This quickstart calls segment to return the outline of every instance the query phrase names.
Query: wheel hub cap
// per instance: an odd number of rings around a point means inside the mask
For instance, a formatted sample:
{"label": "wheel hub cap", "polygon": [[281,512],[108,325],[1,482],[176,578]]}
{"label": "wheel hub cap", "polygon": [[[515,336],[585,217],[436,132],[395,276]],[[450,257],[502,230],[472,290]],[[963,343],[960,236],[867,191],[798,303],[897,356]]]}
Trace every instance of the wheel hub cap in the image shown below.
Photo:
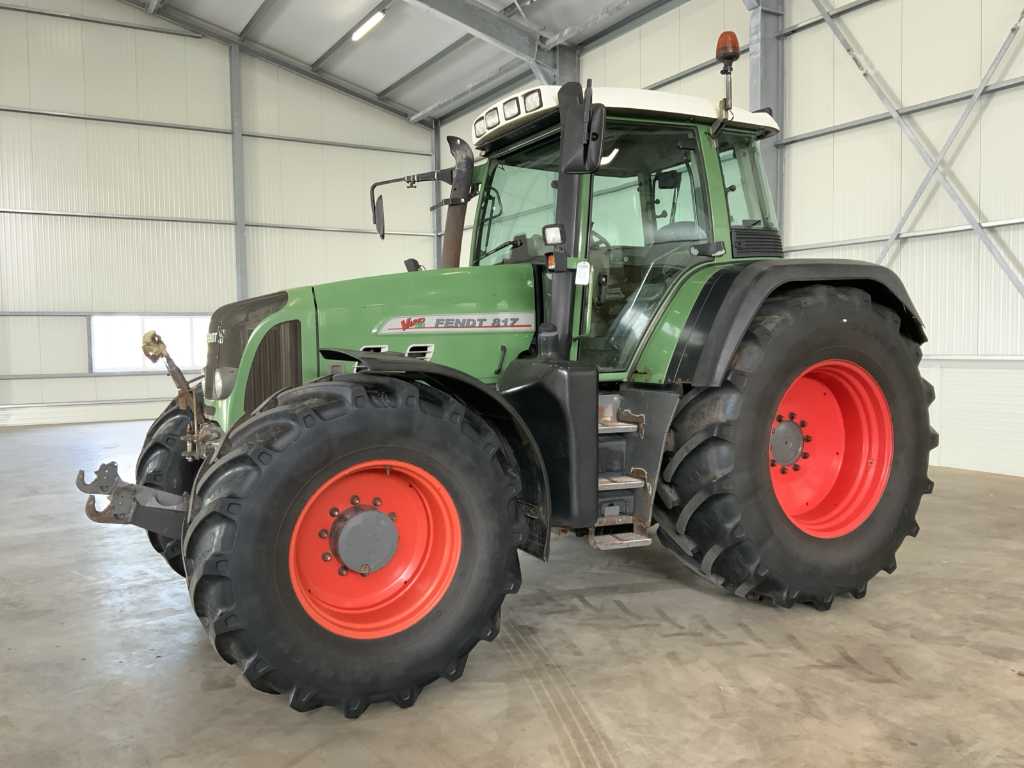
{"label": "wheel hub cap", "polygon": [[394,513],[390,515],[375,509],[357,508],[346,511],[333,526],[332,543],[333,555],[350,570],[365,575],[378,571],[390,562],[397,548],[399,536]]}
{"label": "wheel hub cap", "polygon": [[803,450],[804,435],[798,423],[792,420],[783,420],[772,432],[770,444],[773,459],[779,464],[784,466],[796,463]]}

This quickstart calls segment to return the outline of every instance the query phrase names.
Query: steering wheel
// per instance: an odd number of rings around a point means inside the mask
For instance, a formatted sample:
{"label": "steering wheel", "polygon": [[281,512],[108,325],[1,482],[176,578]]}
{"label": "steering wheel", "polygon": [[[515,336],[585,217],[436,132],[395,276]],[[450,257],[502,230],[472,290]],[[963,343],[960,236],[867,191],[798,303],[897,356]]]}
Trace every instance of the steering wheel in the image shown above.
{"label": "steering wheel", "polygon": [[590,233],[592,242],[600,247],[608,249],[612,247],[609,241],[601,234],[592,228]]}

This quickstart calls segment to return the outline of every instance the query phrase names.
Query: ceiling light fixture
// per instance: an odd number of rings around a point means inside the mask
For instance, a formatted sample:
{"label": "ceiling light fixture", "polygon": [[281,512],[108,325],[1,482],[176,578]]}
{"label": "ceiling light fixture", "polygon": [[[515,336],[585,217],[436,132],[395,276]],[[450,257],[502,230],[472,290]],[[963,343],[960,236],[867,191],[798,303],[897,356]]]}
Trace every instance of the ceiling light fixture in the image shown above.
{"label": "ceiling light fixture", "polygon": [[361,39],[384,19],[385,15],[385,9],[379,9],[371,15],[352,32],[351,39],[353,42],[357,42]]}

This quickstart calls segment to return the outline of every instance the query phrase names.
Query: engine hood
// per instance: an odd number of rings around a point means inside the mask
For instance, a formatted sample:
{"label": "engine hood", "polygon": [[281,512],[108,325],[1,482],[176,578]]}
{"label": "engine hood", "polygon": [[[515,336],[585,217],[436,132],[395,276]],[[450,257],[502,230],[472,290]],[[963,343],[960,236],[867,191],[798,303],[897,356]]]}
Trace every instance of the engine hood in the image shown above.
{"label": "engine hood", "polygon": [[484,382],[495,382],[502,367],[529,347],[535,331],[535,295],[533,266],[517,264],[400,273],[337,282],[314,286],[320,347],[383,351],[429,359],[462,371]]}

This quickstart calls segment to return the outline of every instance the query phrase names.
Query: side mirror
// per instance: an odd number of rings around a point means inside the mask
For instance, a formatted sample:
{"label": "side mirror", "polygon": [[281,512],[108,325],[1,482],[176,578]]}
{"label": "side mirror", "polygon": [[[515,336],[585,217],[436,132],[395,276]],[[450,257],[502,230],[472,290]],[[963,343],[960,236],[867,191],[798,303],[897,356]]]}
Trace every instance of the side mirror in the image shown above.
{"label": "side mirror", "polygon": [[382,195],[378,195],[375,200],[373,208],[373,222],[375,225],[377,233],[382,240],[385,239],[385,228],[384,205]]}
{"label": "side mirror", "polygon": [[592,83],[588,80],[585,93],[578,82],[564,84],[558,93],[560,120],[562,129],[561,168],[562,172],[572,174],[595,173],[601,166],[605,130],[606,114],[604,104],[592,104]]}

